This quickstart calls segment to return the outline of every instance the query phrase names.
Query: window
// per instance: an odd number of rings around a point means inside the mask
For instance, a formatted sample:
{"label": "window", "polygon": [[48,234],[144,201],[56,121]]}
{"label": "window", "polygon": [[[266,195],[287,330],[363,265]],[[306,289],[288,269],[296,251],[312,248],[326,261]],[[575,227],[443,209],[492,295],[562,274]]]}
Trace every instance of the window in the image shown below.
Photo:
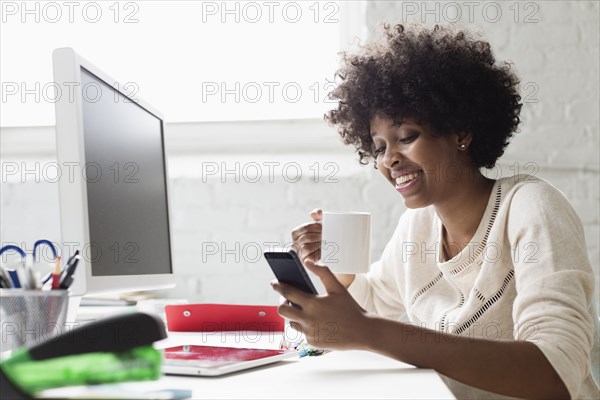
{"label": "window", "polygon": [[361,36],[363,2],[305,1],[294,2],[286,1],[207,1],[35,2],[3,1],[2,5],[1,46],[0,68],[2,85],[1,126],[23,126],[54,125],[54,103],[57,95],[62,95],[52,81],[52,49],[59,47],[70,47],[114,78],[134,97],[138,95],[163,112],[168,122],[183,122],[319,118],[331,107],[326,96],[331,88],[339,60],[337,54],[344,45]]}

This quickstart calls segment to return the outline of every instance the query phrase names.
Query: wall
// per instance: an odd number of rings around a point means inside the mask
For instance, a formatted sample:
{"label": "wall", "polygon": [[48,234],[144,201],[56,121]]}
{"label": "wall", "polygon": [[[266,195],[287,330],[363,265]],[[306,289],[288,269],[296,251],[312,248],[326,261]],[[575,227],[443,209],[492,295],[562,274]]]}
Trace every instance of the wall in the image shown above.
{"label": "wall", "polygon": [[[173,259],[178,283],[175,290],[163,292],[163,296],[187,298],[193,301],[244,303],[273,303],[278,299],[268,284],[272,275],[266,263],[258,257],[258,251],[288,244],[291,240],[290,233],[294,227],[309,220],[308,212],[316,206],[331,210],[365,210],[373,213],[372,259],[380,253],[404,208],[398,196],[383,179],[372,179],[377,173],[372,166],[363,167],[359,165],[352,149],[344,146],[339,142],[334,131],[319,120],[295,120],[291,121],[167,124],[166,131],[174,255]],[[0,240],[4,243],[11,242],[31,244],[40,236],[59,242],[58,184],[55,179],[56,163],[54,132],[52,127],[35,128],[2,128],[0,136],[2,140],[3,178],[0,193]],[[273,140],[272,132],[285,135],[285,139]],[[65,178],[68,169],[59,165]]]}
{"label": "wall", "polygon": [[[339,210],[365,210],[373,213],[373,259],[380,253],[404,208],[398,195],[371,167],[359,167],[352,150],[340,144],[333,131],[318,120],[292,121],[184,124],[167,125],[167,138],[172,208],[174,259],[178,282],[177,289],[160,293],[165,296],[208,302],[271,303],[278,300],[268,285],[271,274],[263,260],[257,261],[257,249],[288,242],[290,229],[307,220],[307,212],[317,206]],[[450,2],[461,7],[462,24],[481,31],[490,42],[499,59],[512,59],[520,75],[527,101],[523,111],[523,124],[494,173],[500,170],[504,176],[513,175],[515,166],[548,180],[565,193],[583,221],[591,263],[598,275],[599,257],[599,96],[598,92],[599,6],[597,2],[544,2],[508,3]],[[17,174],[2,178],[0,194],[0,242],[31,243],[40,236],[59,241],[58,193],[56,184],[44,176],[43,168],[56,158],[52,127],[39,128],[3,128],[0,133],[3,168],[10,163],[18,168]],[[394,22],[418,20],[427,24],[457,20],[446,2],[368,2],[365,19],[372,37],[377,22],[383,19]],[[254,162],[263,167],[261,178],[256,181]],[[502,11],[499,19],[494,12],[496,6],[489,3],[498,4]],[[39,172],[25,173],[25,163],[31,172],[38,164]],[[302,178],[295,183],[298,165]],[[225,172],[235,169],[238,164],[239,174]],[[273,165],[273,174],[266,166]]]}

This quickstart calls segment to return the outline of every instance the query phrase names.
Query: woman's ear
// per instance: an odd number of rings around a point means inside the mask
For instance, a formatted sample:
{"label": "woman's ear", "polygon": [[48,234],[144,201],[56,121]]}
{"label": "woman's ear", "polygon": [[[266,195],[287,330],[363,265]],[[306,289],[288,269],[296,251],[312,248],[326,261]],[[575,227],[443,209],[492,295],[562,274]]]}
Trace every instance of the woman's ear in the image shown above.
{"label": "woman's ear", "polygon": [[472,141],[472,133],[470,132],[454,132],[453,134],[455,138],[457,148],[460,150],[467,150]]}

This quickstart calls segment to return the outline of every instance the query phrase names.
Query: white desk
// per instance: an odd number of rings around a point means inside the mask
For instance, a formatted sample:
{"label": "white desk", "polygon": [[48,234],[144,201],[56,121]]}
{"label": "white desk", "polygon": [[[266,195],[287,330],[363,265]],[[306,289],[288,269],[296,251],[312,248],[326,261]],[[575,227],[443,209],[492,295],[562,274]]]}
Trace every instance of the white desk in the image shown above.
{"label": "white desk", "polygon": [[[200,377],[164,376],[158,381],[125,383],[118,385],[126,392],[130,390],[142,393],[165,389],[186,389],[192,391],[192,399],[242,398],[247,399],[297,398],[308,399],[396,398],[403,399],[455,399],[452,394],[435,370],[421,369],[373,353],[361,351],[333,351],[320,356],[286,360],[273,364],[218,377]],[[215,345],[237,347],[278,348],[283,334],[263,334],[258,341],[256,335],[249,333],[242,337],[232,333],[223,334],[217,333],[170,333],[169,338],[156,344],[157,349],[184,344]],[[77,388],[65,388],[46,391],[49,397],[77,396]]]}
{"label": "white desk", "polygon": [[[192,399],[334,399],[368,399],[372,398],[419,399],[455,399],[452,394],[435,371],[427,369],[418,369],[376,354],[360,351],[335,351],[319,356],[294,359],[218,377],[198,377],[164,376],[159,381],[126,383],[118,385],[124,394],[133,391],[140,393],[150,392],[164,389],[186,389],[192,391]],[[76,397],[81,390],[77,388],[52,389],[44,393],[49,397]]]}
{"label": "white desk", "polygon": [[[305,399],[326,398],[356,398],[455,399],[452,394],[435,370],[417,368],[374,353],[362,351],[333,351],[319,356],[285,360],[277,363],[218,377],[197,377],[163,376],[152,388],[172,388],[193,390],[193,399],[210,398],[252,398],[256,399],[279,398],[300,398]],[[277,349],[284,334],[273,333],[247,332],[242,336],[234,332],[224,333],[170,333],[167,340],[156,343],[158,348],[187,344],[265,348]]]}
{"label": "white desk", "polygon": [[360,351],[337,351],[314,357],[307,357],[278,363],[220,377],[191,377],[165,376],[155,383],[156,387],[187,389],[193,390],[193,399],[210,398],[250,398],[254,399],[281,398],[297,398],[308,399],[325,398],[329,399],[340,398],[346,399],[355,398],[454,399],[452,394],[436,372],[432,370],[418,369],[376,354]]}

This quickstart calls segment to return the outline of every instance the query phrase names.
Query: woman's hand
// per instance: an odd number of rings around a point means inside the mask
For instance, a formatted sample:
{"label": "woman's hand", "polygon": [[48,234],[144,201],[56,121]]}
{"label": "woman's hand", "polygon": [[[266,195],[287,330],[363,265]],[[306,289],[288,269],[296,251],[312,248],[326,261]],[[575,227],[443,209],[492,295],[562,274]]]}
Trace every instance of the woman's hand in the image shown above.
{"label": "woman's hand", "polygon": [[[306,261],[311,261],[315,263],[319,261],[321,257],[322,227],[321,221],[323,214],[321,209],[317,208],[310,212],[310,216],[314,221],[306,223],[299,226],[294,229],[291,234],[293,242],[291,247],[295,250],[303,264],[306,268]],[[346,289],[352,283],[355,277],[355,274],[334,274],[339,281]]]}
{"label": "woman's hand", "polygon": [[293,242],[292,247],[296,252],[302,262],[306,267],[305,260],[316,262],[320,259],[321,255],[322,227],[321,223],[322,217],[322,210],[317,208],[310,212],[310,216],[313,220],[312,222],[306,223],[299,226],[294,229],[291,234]]}
{"label": "woman's hand", "polygon": [[[367,312],[359,306],[344,287],[326,266],[317,265],[310,260],[306,260],[305,266],[321,279],[326,290],[327,294],[322,296],[318,296],[307,293],[288,285],[276,281],[272,282],[272,287],[286,299],[279,306],[278,310],[280,315],[291,320],[291,326],[305,335],[309,344],[325,349],[365,349],[367,345],[369,324]],[[293,303],[297,306],[291,306],[289,302]]]}

